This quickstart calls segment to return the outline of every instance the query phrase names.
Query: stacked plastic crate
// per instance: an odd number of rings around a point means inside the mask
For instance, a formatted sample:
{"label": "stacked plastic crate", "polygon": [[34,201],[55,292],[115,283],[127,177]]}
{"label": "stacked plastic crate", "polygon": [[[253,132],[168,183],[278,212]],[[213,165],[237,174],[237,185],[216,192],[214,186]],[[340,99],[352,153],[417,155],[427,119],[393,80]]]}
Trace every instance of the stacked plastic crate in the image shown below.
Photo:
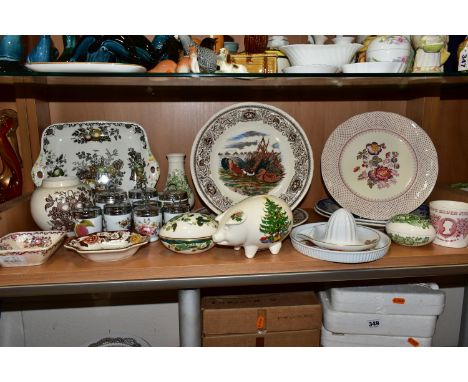
{"label": "stacked plastic crate", "polygon": [[335,288],[320,292],[323,312],[323,324],[321,338],[321,346],[431,346],[433,336],[438,316],[442,313],[445,305],[445,293],[439,290],[437,284],[430,284],[406,284],[357,287]]}

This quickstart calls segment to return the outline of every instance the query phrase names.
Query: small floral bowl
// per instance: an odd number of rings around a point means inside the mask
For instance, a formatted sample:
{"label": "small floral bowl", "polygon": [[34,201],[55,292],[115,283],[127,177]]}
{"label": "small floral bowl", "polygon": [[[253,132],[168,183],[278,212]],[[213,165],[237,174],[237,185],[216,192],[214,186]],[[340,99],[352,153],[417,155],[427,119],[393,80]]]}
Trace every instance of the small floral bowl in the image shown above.
{"label": "small floral bowl", "polygon": [[45,262],[59,247],[66,234],[64,231],[32,231],[28,232],[20,232],[12,233],[0,238],[0,265],[4,267],[27,266],[39,265]]}
{"label": "small floral bowl", "polygon": [[70,241],[64,247],[76,252],[81,256],[89,260],[97,262],[106,262],[122,260],[132,256],[136,253],[139,248],[149,242],[149,237],[127,231],[110,231],[108,232],[99,232],[77,238]]}
{"label": "small floral bowl", "polygon": [[184,213],[169,220],[162,228],[159,234],[159,238],[165,247],[177,253],[190,254],[200,253],[211,249],[214,245],[212,235],[216,232],[218,224],[212,216],[198,213]]}

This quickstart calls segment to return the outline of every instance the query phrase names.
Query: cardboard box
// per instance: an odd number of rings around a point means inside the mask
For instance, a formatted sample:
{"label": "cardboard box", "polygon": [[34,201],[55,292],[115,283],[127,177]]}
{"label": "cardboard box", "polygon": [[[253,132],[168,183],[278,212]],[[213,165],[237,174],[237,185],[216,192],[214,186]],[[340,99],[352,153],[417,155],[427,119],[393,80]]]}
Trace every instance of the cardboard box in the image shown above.
{"label": "cardboard box", "polygon": [[265,335],[249,334],[216,335],[203,337],[202,345],[205,347],[318,347],[320,343],[320,335],[321,333],[319,329],[313,329],[311,330],[290,331],[280,332],[266,332]]}
{"label": "cardboard box", "polygon": [[223,296],[219,297],[203,297],[202,303],[203,335],[212,335],[241,334],[256,334],[260,332],[265,333],[321,329],[322,309],[319,301],[313,292],[294,292],[292,293],[283,293],[248,295]]}

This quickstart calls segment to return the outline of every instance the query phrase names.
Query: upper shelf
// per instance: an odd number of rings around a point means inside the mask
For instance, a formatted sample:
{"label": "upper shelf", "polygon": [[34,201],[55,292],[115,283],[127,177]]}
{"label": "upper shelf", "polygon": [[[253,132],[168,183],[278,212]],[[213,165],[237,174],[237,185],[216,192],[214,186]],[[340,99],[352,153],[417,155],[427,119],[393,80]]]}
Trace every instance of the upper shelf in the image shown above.
{"label": "upper shelf", "polygon": [[176,74],[169,75],[165,74],[94,74],[34,73],[30,75],[9,75],[0,76],[0,84],[23,85],[70,86],[167,86],[183,87],[190,86],[237,87],[352,87],[356,86],[373,87],[427,87],[463,86],[468,84],[468,75],[455,73],[445,74],[432,73],[424,74],[305,74]]}

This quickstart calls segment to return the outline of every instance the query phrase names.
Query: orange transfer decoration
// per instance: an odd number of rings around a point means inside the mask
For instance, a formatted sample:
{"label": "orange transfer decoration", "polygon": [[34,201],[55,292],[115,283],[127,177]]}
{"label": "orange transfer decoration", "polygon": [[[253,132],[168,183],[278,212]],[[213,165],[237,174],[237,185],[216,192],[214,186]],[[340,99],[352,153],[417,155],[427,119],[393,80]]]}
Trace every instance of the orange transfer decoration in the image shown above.
{"label": "orange transfer decoration", "polygon": [[396,297],[392,299],[392,302],[395,304],[405,304],[405,298],[402,298]]}
{"label": "orange transfer decoration", "polygon": [[409,344],[415,347],[418,347],[419,346],[419,342],[413,338],[411,337],[409,338],[407,339],[409,340],[407,340]]}

